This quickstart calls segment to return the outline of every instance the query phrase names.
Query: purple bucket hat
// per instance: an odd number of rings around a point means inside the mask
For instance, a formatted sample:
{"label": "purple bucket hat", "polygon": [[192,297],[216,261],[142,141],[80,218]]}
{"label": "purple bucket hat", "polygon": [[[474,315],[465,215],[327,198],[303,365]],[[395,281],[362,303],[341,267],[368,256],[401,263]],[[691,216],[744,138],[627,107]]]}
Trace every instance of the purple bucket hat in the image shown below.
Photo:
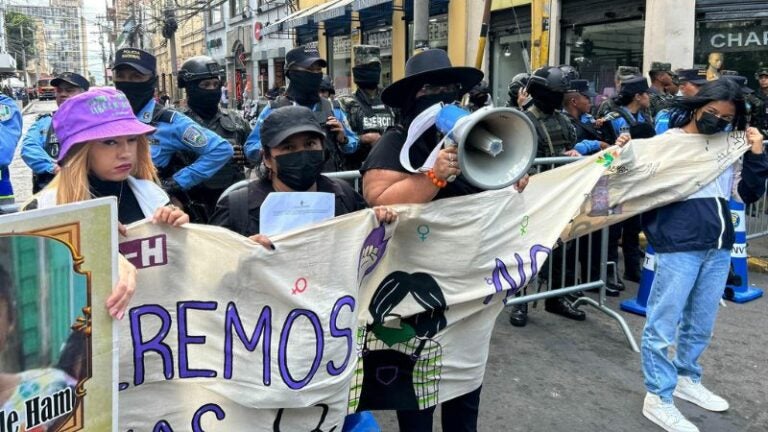
{"label": "purple bucket hat", "polygon": [[97,87],[68,99],[59,108],[53,117],[53,126],[60,144],[60,149],[57,161],[62,161],[73,146],[77,144],[89,141],[131,135],[143,135],[155,132],[155,128],[139,121],[134,114],[127,98],[122,92],[110,87]]}

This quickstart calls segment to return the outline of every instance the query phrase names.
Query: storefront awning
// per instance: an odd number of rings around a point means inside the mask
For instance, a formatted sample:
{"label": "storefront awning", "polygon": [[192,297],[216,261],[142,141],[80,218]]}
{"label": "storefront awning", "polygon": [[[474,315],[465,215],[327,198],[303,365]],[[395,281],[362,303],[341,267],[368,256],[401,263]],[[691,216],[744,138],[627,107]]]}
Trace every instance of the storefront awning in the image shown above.
{"label": "storefront awning", "polygon": [[314,14],[313,20],[316,22],[320,22],[329,20],[337,18],[345,17],[352,10],[350,5],[355,0],[338,0],[337,2],[321,11]]}
{"label": "storefront awning", "polygon": [[338,3],[345,0],[336,0],[331,2],[323,3],[319,4],[308,8],[298,13],[292,18],[287,21],[287,28],[295,28],[303,26],[309,25],[310,21],[315,14],[333,7]]}
{"label": "storefront awning", "polygon": [[373,7],[387,3],[392,3],[392,0],[354,0],[353,11],[361,11],[361,10]]}
{"label": "storefront awning", "polygon": [[284,23],[293,16],[301,12],[301,11],[291,14],[287,15],[268,25],[262,28],[261,32],[262,36],[264,36],[284,30],[283,29]]}

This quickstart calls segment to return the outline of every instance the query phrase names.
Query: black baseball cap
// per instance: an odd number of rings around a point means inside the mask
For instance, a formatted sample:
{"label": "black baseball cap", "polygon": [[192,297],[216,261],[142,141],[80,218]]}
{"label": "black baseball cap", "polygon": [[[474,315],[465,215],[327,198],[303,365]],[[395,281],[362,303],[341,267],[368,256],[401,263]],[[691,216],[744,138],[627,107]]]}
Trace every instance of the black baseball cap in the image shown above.
{"label": "black baseball cap", "polygon": [[706,71],[702,69],[679,69],[677,72],[680,82],[689,82],[696,85],[702,85],[707,83],[706,75]]}
{"label": "black baseball cap", "polygon": [[321,57],[318,50],[312,47],[301,46],[287,51],[285,58],[286,69],[289,69],[293,66],[298,66],[304,68],[308,68],[316,62],[320,62],[323,68],[327,67],[327,61]]}
{"label": "black baseball cap", "polygon": [[90,84],[88,80],[82,76],[76,73],[70,72],[65,72],[58,75],[50,81],[51,86],[58,87],[61,83],[65,82],[74,86],[81,88],[86,91],[89,90]]}
{"label": "black baseball cap", "polygon": [[260,136],[263,147],[274,148],[281,144],[284,140],[293,135],[304,132],[313,133],[325,138],[326,134],[316,119],[313,113],[309,108],[301,106],[286,106],[274,110],[270,112],[262,124],[260,130]]}
{"label": "black baseball cap", "polygon": [[113,70],[115,70],[121,66],[128,66],[133,68],[145,75],[154,75],[156,71],[156,58],[148,52],[137,48],[122,48],[116,52]]}
{"label": "black baseball cap", "polygon": [[587,97],[595,97],[597,94],[590,89],[588,80],[579,79],[575,79],[570,81],[569,92],[577,92]]}

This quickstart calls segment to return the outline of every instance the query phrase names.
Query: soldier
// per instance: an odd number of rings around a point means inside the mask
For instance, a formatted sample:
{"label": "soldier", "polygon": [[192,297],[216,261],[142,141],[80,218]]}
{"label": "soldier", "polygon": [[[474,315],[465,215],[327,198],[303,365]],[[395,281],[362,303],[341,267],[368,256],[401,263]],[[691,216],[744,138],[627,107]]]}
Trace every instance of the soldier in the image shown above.
{"label": "soldier", "polygon": [[21,135],[22,125],[22,116],[15,101],[4,95],[0,94],[0,204],[12,203],[14,199],[14,194],[12,185],[10,179],[10,173],[8,168],[14,158],[15,150]]}
{"label": "soldier", "polygon": [[[59,170],[59,166],[56,162],[59,152],[59,143],[52,126],[52,113],[40,114],[24,136],[20,155],[33,172],[33,193],[37,193],[48,184]],[[77,73],[65,72],[50,81],[55,90],[55,99],[58,107],[70,97],[88,91],[90,85],[87,79]]]}
{"label": "soldier", "polygon": [[[154,126],[156,130],[150,137],[150,147],[152,159],[159,172],[163,188],[187,209],[191,219],[197,223],[207,220],[204,205],[191,200],[187,192],[195,186],[209,180],[230,161],[234,152],[231,144],[221,137],[197,124],[184,114],[159,106],[153,97],[157,80],[156,69],[156,58],[147,52],[136,48],[123,48],[116,52],[113,74],[115,87],[126,95],[134,113],[141,122]],[[195,160],[187,166],[180,167],[170,164],[176,152],[188,152],[195,155]]]}
{"label": "soldier", "polygon": [[338,100],[348,117],[351,128],[359,136],[359,147],[357,151],[346,158],[345,169],[352,170],[358,170],[372,148],[387,128],[394,125],[394,112],[381,101],[381,92],[380,83],[381,67],[379,46],[357,45],[353,47],[355,55],[355,65],[352,72],[354,81],[358,88],[353,95],[340,97]]}
{"label": "soldier", "polygon": [[490,94],[489,84],[485,79],[472,88],[468,94],[469,102],[467,107],[471,112],[487,106],[493,106]]}
{"label": "soldier", "polygon": [[[244,144],[251,131],[250,125],[235,110],[219,108],[223,69],[213,58],[205,56],[196,56],[185,61],[178,73],[179,88],[186,88],[187,106],[179,111],[202,126],[217,134],[229,142],[234,152],[233,158],[209,179],[191,188],[188,193],[191,200],[203,204],[208,215],[212,214],[218,198],[225,189],[236,182],[245,179],[245,172],[247,161],[244,154]],[[189,165],[197,158],[194,153],[187,151],[180,151],[171,159],[171,172]]]}
{"label": "soldier", "polygon": [[650,114],[652,118],[655,118],[658,112],[669,107],[673,98],[668,94],[666,89],[672,84],[671,67],[671,63],[653,62],[650,69],[649,74],[651,85],[649,89],[650,103]]}
{"label": "soldier", "polygon": [[328,132],[324,141],[327,157],[323,172],[333,172],[342,170],[343,155],[355,153],[358,146],[358,138],[348,125],[346,116],[342,109],[334,109],[332,103],[327,99],[320,97],[319,92],[322,80],[322,69],[327,67],[327,62],[321,58],[316,48],[300,46],[287,52],[285,57],[286,75],[290,81],[285,96],[279,97],[262,110],[245,145],[246,157],[253,161],[259,160],[261,147],[260,127],[271,111],[282,106],[299,105],[307,107],[311,109],[319,123],[325,127]]}
{"label": "soldier", "polygon": [[[707,82],[706,77],[706,71],[697,69],[678,69],[677,74],[679,78],[679,91],[681,96],[691,97],[696,95],[700,87]],[[660,134],[665,132],[669,129],[669,125],[671,113],[671,109],[664,109],[656,114],[654,121],[655,134]]]}

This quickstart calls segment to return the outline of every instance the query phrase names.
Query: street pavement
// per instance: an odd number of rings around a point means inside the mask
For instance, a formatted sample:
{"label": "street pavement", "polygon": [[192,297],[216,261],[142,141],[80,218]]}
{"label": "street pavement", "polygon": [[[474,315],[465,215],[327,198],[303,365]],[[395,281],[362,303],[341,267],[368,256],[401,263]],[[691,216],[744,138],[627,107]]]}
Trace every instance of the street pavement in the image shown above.
{"label": "street pavement", "polygon": [[[541,301],[536,308],[530,310],[528,326],[521,328],[511,327],[506,309],[498,317],[492,337],[489,358],[481,398],[479,431],[572,432],[590,432],[607,431],[620,432],[663,431],[643,417],[641,411],[645,392],[638,353],[632,352],[615,320],[589,306],[582,306],[589,316],[585,322],[576,322],[545,312]],[[727,303],[720,310],[712,342],[701,358],[704,371],[703,384],[729,400],[731,408],[726,413],[711,413],[684,401],[676,400],[676,404],[683,414],[704,432],[768,432],[768,387],[766,383],[768,328],[767,301],[764,297],[746,304]],[[645,318],[621,311],[639,345]],[[394,412],[375,412],[382,431],[397,431]],[[637,284],[629,283],[622,297],[608,299],[608,305],[618,311],[620,301],[636,294]],[[768,274],[750,273],[750,284],[768,289]],[[751,241],[762,249],[768,247],[768,238]],[[435,417],[435,430],[439,432],[439,408]]]}
{"label": "street pavement", "polygon": [[[15,158],[10,166],[10,173],[16,199],[16,203],[24,203],[32,194],[32,172],[24,162],[20,155],[21,145],[21,140],[17,146]],[[23,115],[23,130],[22,139],[29,128],[40,114],[49,113],[56,109],[56,105],[55,101],[33,101],[32,103]]]}

